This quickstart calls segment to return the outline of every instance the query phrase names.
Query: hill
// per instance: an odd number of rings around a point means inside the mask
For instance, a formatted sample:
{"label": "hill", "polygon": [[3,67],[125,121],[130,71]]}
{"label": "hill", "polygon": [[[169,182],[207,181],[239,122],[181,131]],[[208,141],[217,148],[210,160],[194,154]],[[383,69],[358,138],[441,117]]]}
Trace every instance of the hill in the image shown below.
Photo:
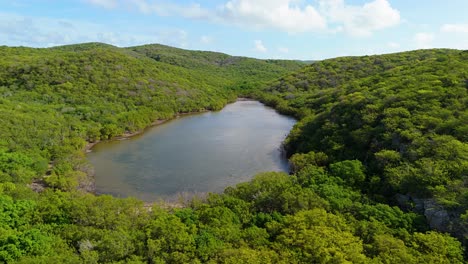
{"label": "hill", "polygon": [[[68,124],[64,124],[66,133],[72,132],[81,138],[91,141],[110,138],[125,132],[134,132],[151,124],[154,120],[170,118],[178,113],[194,112],[221,109],[227,102],[236,99],[238,91],[243,91],[247,86],[254,87],[256,83],[263,83],[300,67],[300,63],[288,62],[282,63],[278,61],[274,63],[255,59],[239,58],[207,52],[185,51],[173,48],[165,47],[165,54],[174,53],[168,62],[154,60],[131,50],[136,48],[124,49],[101,43],[88,43],[43,49],[0,47],[1,60],[0,65],[0,92],[4,101],[3,106],[10,105],[26,104],[22,111],[32,111],[42,108],[55,112],[59,121],[63,117]],[[3,139],[9,142],[4,144],[8,149],[29,145],[19,139],[7,115],[3,120]],[[207,64],[203,57],[213,60],[220,56],[231,61],[229,67],[229,74],[225,74],[220,70],[222,66]],[[197,65],[192,68],[181,67],[182,64]],[[48,135],[52,142],[55,136]],[[28,140],[34,137],[26,136]],[[179,56],[179,52],[186,57]],[[55,133],[56,129],[50,131]]]}
{"label": "hill", "polygon": [[260,60],[251,58],[232,56],[225,54],[216,52],[196,51],[185,50],[157,44],[139,46],[127,48],[127,49],[137,53],[142,54],[156,61],[182,67],[190,70],[194,73],[203,76],[209,80],[218,79],[229,80],[220,85],[235,89],[240,88],[244,90],[248,88],[250,89],[255,88],[289,72],[298,70],[306,64],[298,61],[278,60]]}
{"label": "hill", "polygon": [[[87,142],[93,142],[139,131],[158,120],[171,118],[180,113],[196,112],[221,109],[227,102],[235,100],[238,94],[259,83],[263,83],[300,67],[302,63],[288,62],[271,62],[247,58],[239,58],[209,52],[187,51],[164,46],[165,56],[172,56],[170,62],[157,61],[143,54],[133,51],[141,48],[121,48],[101,43],[86,43],[43,49],[37,49],[21,47],[0,47],[1,60],[0,65],[0,135],[0,150],[10,155],[17,154],[34,160],[34,165],[24,173],[14,176],[9,168],[2,171],[4,180],[19,183],[24,183],[48,173],[47,182],[50,186],[68,189],[82,181],[83,173],[74,173],[78,165],[69,165],[79,161],[70,162],[69,154],[79,160],[83,159],[81,152]],[[207,60],[215,61],[220,56],[226,60],[233,59],[229,66],[228,74],[223,74],[219,65],[211,65]],[[192,68],[181,67],[185,59],[187,65],[197,65]],[[149,47],[162,47],[157,44]]]}
{"label": "hill", "polygon": [[[325,60],[308,65],[293,61],[259,60],[209,52],[183,50],[160,45],[120,48],[100,43],[87,43],[44,49],[0,47],[0,213],[0,262],[12,263],[351,263],[463,263],[463,243],[467,224],[467,101],[468,75],[467,52],[453,50],[425,50],[378,56],[353,57]],[[92,183],[90,167],[84,157],[85,144],[141,130],[156,120],[171,118],[179,113],[220,109],[239,95],[251,95],[285,113],[295,116],[300,120],[285,142],[293,169],[290,175],[283,173],[261,173],[249,182],[227,188],[223,194],[211,194],[204,201],[192,200],[182,208],[172,208],[166,204],[147,205],[135,199],[118,199],[107,195],[97,196],[84,192]],[[443,232],[460,230],[459,240]]]}
{"label": "hill", "polygon": [[317,62],[271,84],[256,95],[262,100],[284,112],[298,116],[301,120],[289,135],[285,144],[290,154],[323,152],[333,161],[356,160],[364,164],[365,176],[354,186],[375,200],[397,205],[424,214],[432,228],[458,235],[462,239],[468,235],[467,217],[468,213],[468,189],[466,183],[468,179],[468,93],[468,51],[440,50],[424,50],[377,56],[347,57]]}

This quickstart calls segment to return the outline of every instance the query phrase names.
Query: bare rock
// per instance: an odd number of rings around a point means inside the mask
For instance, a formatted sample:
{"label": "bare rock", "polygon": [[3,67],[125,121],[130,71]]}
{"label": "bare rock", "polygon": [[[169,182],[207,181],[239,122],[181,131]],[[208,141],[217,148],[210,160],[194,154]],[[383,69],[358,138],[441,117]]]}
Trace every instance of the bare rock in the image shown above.
{"label": "bare rock", "polygon": [[451,225],[450,216],[448,212],[433,199],[424,199],[424,214],[429,225],[431,229],[434,229],[443,232],[451,232]]}
{"label": "bare rock", "polygon": [[411,198],[414,204],[414,211],[420,214],[424,214],[425,212],[425,206],[424,199],[416,198],[417,197],[413,197]]}
{"label": "bare rock", "polygon": [[42,180],[36,180],[29,184],[28,183],[28,187],[35,192],[39,193],[45,190],[46,186],[46,183]]}

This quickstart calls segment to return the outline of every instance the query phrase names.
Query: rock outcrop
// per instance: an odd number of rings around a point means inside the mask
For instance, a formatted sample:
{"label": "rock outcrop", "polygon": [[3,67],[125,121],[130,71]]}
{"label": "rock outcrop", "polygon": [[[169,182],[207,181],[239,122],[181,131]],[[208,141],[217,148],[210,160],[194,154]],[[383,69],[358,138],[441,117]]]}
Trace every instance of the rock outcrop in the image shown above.
{"label": "rock outcrop", "polygon": [[396,194],[395,199],[399,205],[403,210],[410,211],[424,215],[426,219],[428,226],[433,230],[450,234],[458,238],[466,245],[468,236],[468,226],[460,219],[460,212],[451,211],[446,209],[433,198],[426,198],[428,199],[414,197],[410,194]]}

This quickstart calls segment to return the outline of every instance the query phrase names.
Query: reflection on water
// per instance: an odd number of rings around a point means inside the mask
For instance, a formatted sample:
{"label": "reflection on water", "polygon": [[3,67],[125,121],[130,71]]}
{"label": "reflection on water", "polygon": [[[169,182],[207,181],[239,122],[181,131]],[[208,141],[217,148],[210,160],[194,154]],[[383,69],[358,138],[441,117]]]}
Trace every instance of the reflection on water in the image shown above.
{"label": "reflection on water", "polygon": [[110,194],[120,197],[132,196],[149,201],[162,198],[172,200],[180,195],[189,196],[194,193],[221,192],[227,187],[251,179],[256,173],[264,171],[287,171],[288,167],[287,161],[281,156],[280,145],[296,121],[292,118],[280,115],[273,110],[255,101],[239,101],[226,106],[222,111],[185,116],[149,129],[143,134],[127,140],[104,142],[95,146],[92,152],[88,154],[88,158],[95,167],[97,192]]}

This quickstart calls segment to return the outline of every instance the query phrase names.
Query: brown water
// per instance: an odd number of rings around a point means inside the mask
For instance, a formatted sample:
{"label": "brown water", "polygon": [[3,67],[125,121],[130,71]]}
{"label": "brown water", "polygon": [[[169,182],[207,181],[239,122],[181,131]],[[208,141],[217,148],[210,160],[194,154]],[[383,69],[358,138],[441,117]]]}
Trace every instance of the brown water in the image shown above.
{"label": "brown water", "polygon": [[225,107],[222,111],[185,116],[149,129],[142,134],[127,140],[103,142],[96,145],[88,157],[95,168],[97,192],[111,194],[118,197],[133,196],[148,201],[160,199],[175,200],[181,196],[185,197],[210,192],[222,192],[225,188],[250,179],[258,172],[269,171],[288,171],[288,162],[282,155],[280,148],[282,142],[295,123],[294,119],[280,114],[256,101],[238,101]]}

